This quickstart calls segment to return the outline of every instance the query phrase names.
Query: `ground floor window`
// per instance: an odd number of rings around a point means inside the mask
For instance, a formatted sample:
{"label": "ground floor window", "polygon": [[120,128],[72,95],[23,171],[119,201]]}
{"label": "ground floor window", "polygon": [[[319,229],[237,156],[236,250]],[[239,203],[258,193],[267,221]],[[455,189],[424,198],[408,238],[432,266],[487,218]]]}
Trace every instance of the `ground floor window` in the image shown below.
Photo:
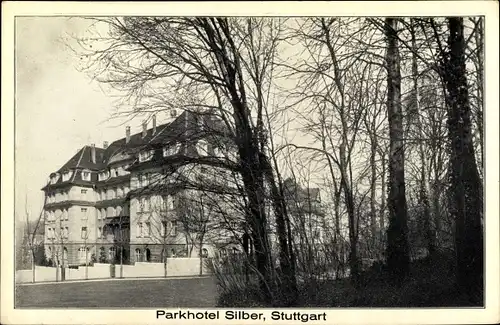
{"label": "ground floor window", "polygon": [[78,250],[78,254],[80,263],[87,263],[88,252],[88,248],[82,247],[81,246]]}
{"label": "ground floor window", "polygon": [[146,248],[144,252],[145,257],[144,255],[144,257],[145,261],[150,262],[151,260],[151,252],[149,248]]}
{"label": "ground floor window", "polygon": [[142,256],[141,251],[138,247],[135,251],[135,259],[137,262],[141,262],[142,260]]}
{"label": "ground floor window", "polygon": [[116,255],[116,248],[114,247],[110,247],[109,249],[108,258],[111,263],[114,259]]}

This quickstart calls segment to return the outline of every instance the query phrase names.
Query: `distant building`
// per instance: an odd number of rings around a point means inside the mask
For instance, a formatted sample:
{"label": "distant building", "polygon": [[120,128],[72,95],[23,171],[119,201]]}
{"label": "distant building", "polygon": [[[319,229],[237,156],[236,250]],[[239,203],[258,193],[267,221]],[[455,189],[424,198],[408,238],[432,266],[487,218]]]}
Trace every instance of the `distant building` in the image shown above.
{"label": "distant building", "polygon": [[[162,261],[165,257],[184,256],[190,253],[196,255],[200,250],[189,246],[185,227],[180,223],[180,198],[191,195],[187,185],[201,178],[209,178],[214,186],[224,186],[229,176],[227,170],[214,163],[209,167],[185,163],[191,159],[205,158],[209,160],[219,156],[234,157],[230,145],[213,135],[222,133],[221,121],[209,114],[197,114],[186,111],[177,116],[172,110],[171,122],[156,126],[156,117],[153,117],[151,129],[144,122],[140,133],[131,134],[130,127],[126,127],[125,137],[110,143],[105,142],[102,148],[92,145],[83,147],[58,170],[52,173],[47,184],[42,189],[45,193],[45,249],[47,258],[66,265],[80,265],[94,261],[119,262],[118,257],[131,262]],[[201,253],[207,255],[215,246],[205,243]]]}

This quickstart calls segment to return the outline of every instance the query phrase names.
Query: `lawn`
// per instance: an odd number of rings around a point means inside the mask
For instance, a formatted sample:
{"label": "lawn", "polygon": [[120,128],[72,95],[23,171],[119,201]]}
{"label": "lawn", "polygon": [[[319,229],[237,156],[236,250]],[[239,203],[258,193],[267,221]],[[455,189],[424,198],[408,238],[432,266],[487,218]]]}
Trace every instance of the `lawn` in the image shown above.
{"label": "lawn", "polygon": [[15,308],[115,308],[119,307],[130,308],[207,307],[215,307],[217,298],[215,279],[207,277],[208,278],[138,280],[118,279],[106,281],[72,282],[30,285],[20,285],[16,287],[15,300]]}

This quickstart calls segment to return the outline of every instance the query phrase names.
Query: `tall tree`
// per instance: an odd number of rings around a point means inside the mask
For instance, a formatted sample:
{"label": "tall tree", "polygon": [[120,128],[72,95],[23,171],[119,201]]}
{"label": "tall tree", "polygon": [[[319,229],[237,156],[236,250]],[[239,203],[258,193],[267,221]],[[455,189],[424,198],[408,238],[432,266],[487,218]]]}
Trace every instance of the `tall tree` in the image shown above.
{"label": "tall tree", "polygon": [[388,199],[389,215],[389,224],[387,232],[387,262],[389,270],[393,273],[397,280],[401,280],[409,273],[409,248],[407,236],[408,231],[407,220],[407,208],[405,188],[404,153],[403,125],[402,116],[400,59],[398,45],[397,19],[391,18],[385,18],[385,33],[387,41],[386,61],[387,73],[387,105],[389,125],[390,146],[389,163],[389,195]]}
{"label": "tall tree", "polygon": [[448,18],[449,35],[447,43],[448,47],[442,62],[443,68],[442,72],[446,87],[446,93],[445,98],[448,111],[448,118],[447,122],[450,145],[450,212],[455,222],[455,240],[457,260],[457,283],[464,292],[474,295],[482,290],[483,262],[483,231],[482,227],[483,209],[483,190],[476,163],[471,130],[471,113],[466,74],[464,27],[463,18],[457,17]]}
{"label": "tall tree", "polygon": [[[263,299],[272,302],[272,288],[275,284],[267,225],[269,216],[265,213],[266,197],[266,182],[271,182],[272,166],[262,148],[262,135],[264,130],[266,102],[265,94],[271,83],[271,65],[279,38],[279,29],[275,27],[275,21],[269,19],[237,18],[122,17],[98,19],[110,28],[109,36],[98,39],[99,47],[83,42],[89,64],[86,68],[100,81],[125,93],[124,105],[132,103],[134,113],[157,111],[172,107],[179,107],[183,109],[214,110],[224,122],[238,154],[238,160],[231,169],[238,169],[248,205],[247,219],[255,249],[256,262]],[[282,272],[288,274],[289,245],[284,227],[280,226],[278,238],[283,251]],[[285,224],[281,202],[273,200],[276,221],[281,225]],[[281,289],[294,287],[293,283],[285,281],[280,285]],[[209,159],[202,159],[201,164],[222,164]],[[194,162],[184,157],[180,164]],[[294,277],[286,276],[291,282]]]}

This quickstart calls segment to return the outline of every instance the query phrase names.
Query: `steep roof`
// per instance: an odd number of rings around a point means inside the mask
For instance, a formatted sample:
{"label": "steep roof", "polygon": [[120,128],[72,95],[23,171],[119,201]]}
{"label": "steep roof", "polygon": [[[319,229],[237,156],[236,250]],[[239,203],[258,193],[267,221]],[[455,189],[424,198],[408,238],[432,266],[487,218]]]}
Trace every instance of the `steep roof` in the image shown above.
{"label": "steep roof", "polygon": [[92,160],[92,147],[86,145],[81,149],[69,160],[57,171],[61,173],[71,169],[85,169],[96,170],[100,169],[101,165],[102,158],[105,150],[102,148],[95,147],[96,155],[94,163]]}
{"label": "steep roof", "polygon": [[[48,184],[42,188],[63,186],[67,184],[73,184],[88,185],[97,182],[97,176],[94,172],[90,181],[84,181],[81,175],[81,170],[88,169],[92,171],[104,170],[108,165],[113,164],[112,158],[120,154],[125,154],[116,161],[123,161],[126,159],[134,159],[133,154],[146,148],[157,149],[174,142],[182,142],[189,138],[196,140],[197,136],[202,137],[204,132],[200,132],[200,123],[207,130],[205,135],[217,132],[223,133],[224,128],[220,121],[213,119],[211,114],[199,114],[185,111],[173,121],[157,126],[156,129],[152,128],[130,135],[129,141],[124,137],[114,141],[106,148],[95,147],[95,162],[92,161],[92,147],[87,145],[82,148],[63,165],[57,172],[61,174],[67,171],[71,170],[75,171],[70,179],[63,182],[61,176],[55,184]],[[188,146],[187,150],[192,155],[196,154],[192,146]]]}

